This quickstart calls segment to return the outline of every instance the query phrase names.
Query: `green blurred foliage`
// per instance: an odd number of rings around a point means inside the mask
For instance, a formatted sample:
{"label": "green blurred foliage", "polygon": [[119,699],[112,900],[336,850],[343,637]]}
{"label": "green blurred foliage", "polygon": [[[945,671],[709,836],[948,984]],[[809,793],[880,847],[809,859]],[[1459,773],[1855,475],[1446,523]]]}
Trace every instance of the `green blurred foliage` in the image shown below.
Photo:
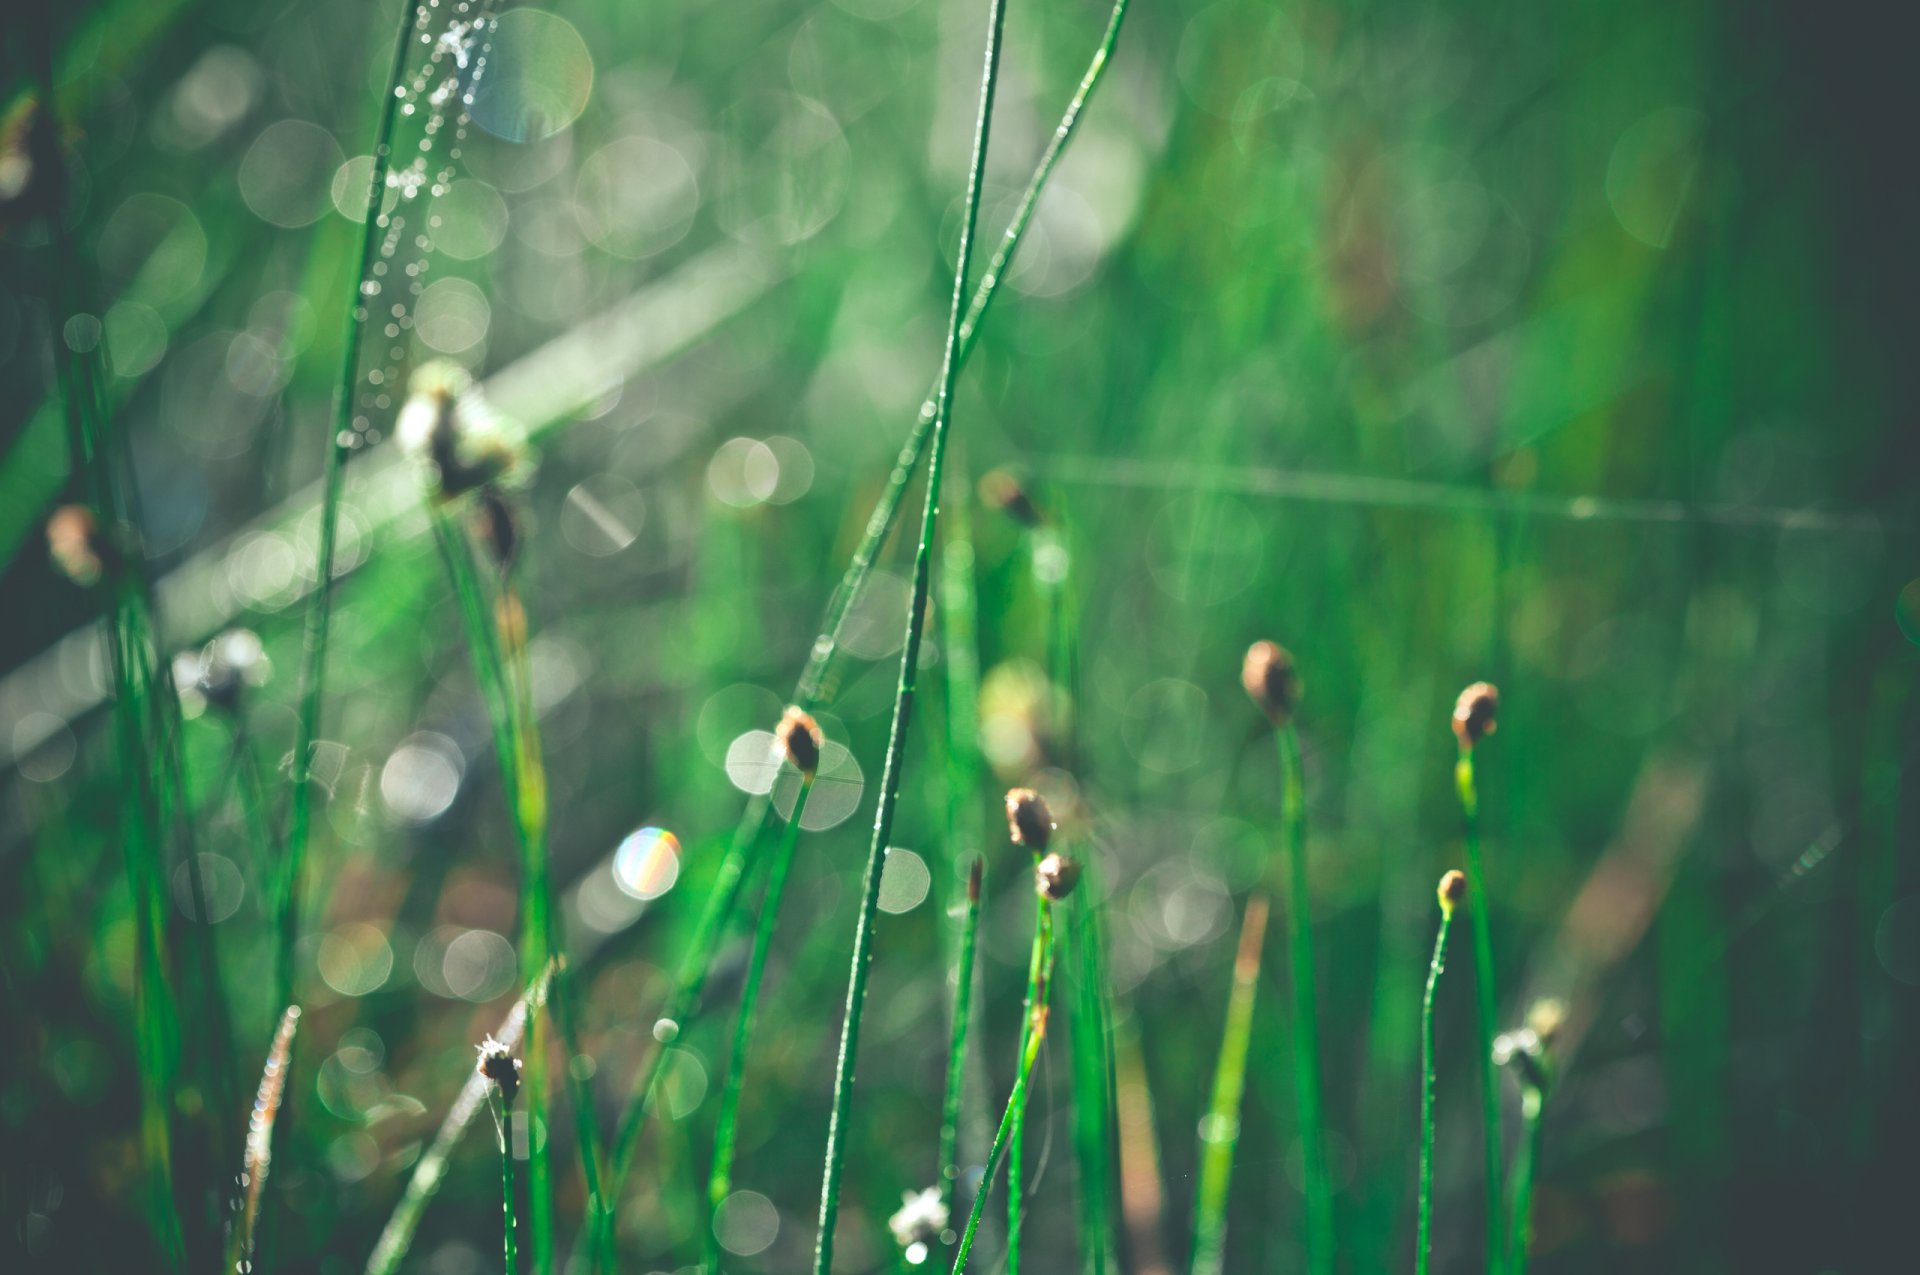
{"label": "green blurred foliage", "polygon": [[[1164,1213],[1127,1239],[1134,1269],[1186,1248],[1197,1136],[1226,999],[1234,917],[1269,878],[1278,772],[1236,675],[1250,641],[1288,645],[1305,673],[1304,739],[1324,1039],[1346,1270],[1396,1268],[1412,1245],[1418,999],[1431,939],[1433,883],[1459,854],[1447,713],[1459,686],[1482,676],[1504,689],[1500,733],[1482,749],[1484,821],[1505,1012],[1516,1021],[1534,994],[1571,998],[1577,1046],[1547,1111],[1535,1264],[1542,1270],[1882,1270],[1917,1128],[1912,380],[1890,320],[1897,220],[1858,154],[1899,133],[1851,80],[1889,57],[1869,26],[1838,34],[1786,4],[1141,3],[960,385],[955,463],[968,476],[1007,466],[1027,483],[1051,530],[975,509],[983,749],[1000,780],[1079,793],[1086,853],[1097,859],[1122,1033],[1150,1095]],[[771,729],[833,584],[936,368],[986,7],[928,0],[693,6],[577,2],[507,14],[500,70],[451,186],[398,238],[386,297],[423,285],[393,337],[376,305],[359,412],[387,430],[410,368],[451,357],[482,379],[534,366],[538,467],[519,574],[535,633],[558,879],[589,978],[588,1050],[610,1122],[743,798],[745,732]],[[235,716],[185,726],[194,844],[227,915],[210,928],[183,903],[174,942],[211,931],[220,945],[241,1076],[264,1057],[276,1010],[257,823],[277,825],[319,475],[383,53],[400,6],[231,1],[80,7],[55,17],[57,91],[71,150],[80,264],[97,296],[169,644],[194,650],[221,627],[263,636],[275,675]],[[382,449],[355,463],[323,731],[326,801],[304,946],[307,1002],[272,1185],[269,1250],[278,1270],[358,1269],[515,978],[513,842],[440,562]],[[40,524],[72,490],[49,340],[85,340],[44,298],[59,270],[44,232],[9,233],[0,295],[1,1169],[10,1270],[137,1268],[130,916],[115,836],[123,793],[84,648],[56,645],[99,613],[46,562]],[[829,738],[852,750],[833,825],[803,839],[750,1070],[735,1179],[778,1209],[778,1233],[737,1270],[798,1270],[808,1252],[866,815],[873,810],[912,548],[895,537],[820,714]],[[882,917],[847,1185],[845,1270],[888,1268],[892,1208],[932,1179],[946,1041],[941,930],[964,848],[947,843],[949,750],[934,627],[898,838],[932,881],[905,910]],[[697,1258],[724,1011],[685,1041],[620,1219],[627,1269],[672,1270]],[[1268,953],[1228,1232],[1228,1270],[1300,1268],[1281,955]],[[1105,22],[1105,6],[1014,3],[983,218],[996,236]],[[1012,1069],[1030,912],[1019,853],[990,840],[983,933],[984,1080],[969,1091],[973,1163]],[[1438,1270],[1471,1269],[1478,1195],[1465,960],[1442,992]],[[1029,1265],[1045,1272],[1076,1262],[1070,1069],[1062,1052],[1035,1105]],[[497,1172],[476,1136],[422,1226],[410,1269],[448,1274],[489,1268]],[[207,1111],[205,1054],[222,1042],[189,1038],[177,1178],[204,1241],[241,1113]],[[628,299],[742,261],[741,303],[709,322],[691,285],[684,310],[655,320],[685,341],[594,325]],[[646,826],[678,834],[677,882],[644,904],[614,885],[622,838]],[[1047,580],[1065,573],[1078,685],[1049,691]],[[396,165],[418,154],[422,117],[406,121]],[[562,1179],[562,1216],[579,1216],[577,1167]]]}

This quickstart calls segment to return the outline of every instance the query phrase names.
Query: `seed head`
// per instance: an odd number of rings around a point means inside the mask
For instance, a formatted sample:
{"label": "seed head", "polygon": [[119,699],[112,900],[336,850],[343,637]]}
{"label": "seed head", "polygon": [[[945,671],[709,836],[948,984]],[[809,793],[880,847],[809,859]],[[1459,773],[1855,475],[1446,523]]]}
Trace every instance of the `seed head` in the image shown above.
{"label": "seed head", "polygon": [[1462,691],[1456,702],[1452,717],[1452,727],[1463,750],[1470,750],[1484,737],[1496,732],[1499,692],[1495,686],[1486,682],[1476,682]]}
{"label": "seed head", "polygon": [[488,1035],[478,1047],[477,1072],[498,1086],[504,1105],[511,1107],[515,1099],[520,1082],[521,1061],[513,1056],[508,1046]]}
{"label": "seed head", "polygon": [[54,119],[35,95],[28,94],[0,122],[0,229],[23,225],[37,218],[57,216],[61,211],[65,190],[65,167]]}
{"label": "seed head", "polygon": [[1565,1002],[1556,997],[1546,997],[1534,1002],[1528,1011],[1525,1020],[1526,1028],[1535,1035],[1543,1051],[1551,1051],[1555,1041],[1567,1021],[1568,1011]]}
{"label": "seed head", "polygon": [[790,763],[807,778],[815,777],[820,763],[823,745],[823,734],[814,718],[796,706],[788,706],[775,730],[775,746],[777,755]]}
{"label": "seed head", "polygon": [[1277,727],[1287,724],[1296,709],[1302,690],[1292,656],[1286,649],[1271,641],[1261,639],[1250,647],[1243,662],[1242,683],[1249,696]]}
{"label": "seed head", "polygon": [[983,504],[1004,514],[1024,527],[1031,529],[1042,525],[1044,517],[1024,486],[1014,475],[1003,469],[993,469],[982,475],[977,486]]}
{"label": "seed head", "polygon": [[1458,905],[1467,898],[1467,880],[1464,874],[1458,870],[1450,870],[1443,875],[1438,886],[1438,902],[1443,915],[1451,916]]}
{"label": "seed head", "polygon": [[1055,825],[1045,801],[1031,788],[1016,788],[1008,791],[1005,798],[1005,806],[1012,842],[1027,847],[1037,855],[1045,854]]}
{"label": "seed head", "polygon": [[1035,868],[1036,893],[1052,902],[1060,902],[1072,893],[1080,878],[1081,868],[1078,861],[1056,850],[1047,854]]}
{"label": "seed head", "polygon": [[930,1246],[940,1240],[948,1225],[949,1215],[938,1188],[930,1187],[920,1192],[904,1191],[902,1207],[889,1218],[888,1227],[910,1265],[919,1265],[926,1260]]}
{"label": "seed head", "polygon": [[209,708],[227,715],[239,711],[246,688],[264,685],[272,671],[259,636],[246,628],[223,631],[198,652],[183,652],[173,660],[173,673],[184,715],[193,719]]}
{"label": "seed head", "polygon": [[488,555],[502,573],[509,571],[516,561],[521,542],[518,517],[513,506],[501,491],[491,485],[482,488],[472,516],[473,531]]}
{"label": "seed head", "polygon": [[46,532],[50,556],[62,573],[80,586],[90,586],[98,582],[116,556],[109,538],[103,533],[92,511],[83,505],[71,504],[56,509],[47,519]]}
{"label": "seed head", "polygon": [[422,365],[411,377],[408,398],[396,420],[395,433],[400,448],[428,468],[434,496],[446,501],[490,484],[516,484],[524,479],[528,466],[525,437],[517,426],[491,411],[465,369],[443,360]]}
{"label": "seed head", "polygon": [[1520,1083],[1524,1088],[1543,1093],[1550,1081],[1550,1061],[1545,1043],[1531,1027],[1523,1027],[1496,1037],[1492,1046],[1492,1059],[1497,1066],[1513,1066]]}

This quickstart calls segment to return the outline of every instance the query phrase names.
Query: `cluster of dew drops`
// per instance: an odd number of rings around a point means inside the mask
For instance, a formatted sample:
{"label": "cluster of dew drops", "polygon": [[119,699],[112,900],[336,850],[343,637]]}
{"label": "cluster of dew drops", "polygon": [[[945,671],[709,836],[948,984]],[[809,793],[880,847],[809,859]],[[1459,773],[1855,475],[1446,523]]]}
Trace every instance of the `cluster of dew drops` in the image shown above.
{"label": "cluster of dew drops", "polygon": [[[413,309],[424,289],[439,221],[431,202],[451,187],[471,122],[471,107],[490,56],[498,0],[454,0],[446,14],[447,25],[439,27],[443,0],[429,0],[418,9],[413,32],[427,53],[414,75],[394,89],[402,120],[422,120],[415,152],[407,164],[391,164],[386,175],[386,194],[375,224],[382,232],[368,275],[361,280],[356,320],[367,324],[385,304],[384,339],[360,382],[352,428],[338,441],[342,447],[356,448],[378,442],[382,432],[374,422],[392,411],[407,350],[403,334],[413,329]],[[407,236],[410,220],[417,228]]]}

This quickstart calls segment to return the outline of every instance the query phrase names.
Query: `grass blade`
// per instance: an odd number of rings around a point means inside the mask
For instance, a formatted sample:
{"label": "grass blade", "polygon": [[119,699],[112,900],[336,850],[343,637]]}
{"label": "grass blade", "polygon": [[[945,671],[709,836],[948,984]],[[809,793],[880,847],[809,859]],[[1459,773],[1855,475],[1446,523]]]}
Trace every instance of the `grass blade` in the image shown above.
{"label": "grass blade", "polygon": [[854,1074],[884,858],[891,838],[918,670],[945,453],[958,365],[957,355],[998,75],[1005,0],[991,0],[983,73],[939,393],[934,420],[927,485],[890,736],[862,890],[825,1154],[814,1275],[830,1275]]}
{"label": "grass blade", "polygon": [[291,1049],[301,1012],[297,1005],[286,1006],[267,1056],[249,1120],[241,1175],[238,1183],[242,1194],[236,1202],[236,1215],[228,1241],[224,1269],[228,1272],[248,1270],[253,1254],[255,1226],[270,1165],[273,1131],[287,1082]]}
{"label": "grass blade", "polygon": [[961,1107],[971,1007],[973,974],[985,860],[976,854],[970,866],[958,958],[955,969],[955,989],[946,1079],[943,1101],[937,1186],[944,1216],[951,1217],[952,1195],[957,1182]]}
{"label": "grass blade", "polygon": [[[1463,816],[1466,889],[1472,903],[1469,918],[1475,974],[1477,1029],[1475,1041],[1481,1089],[1485,1167],[1484,1191],[1486,1263],[1490,1275],[1500,1275],[1505,1269],[1505,1230],[1502,1217],[1501,1161],[1501,1116],[1497,1068],[1493,1055],[1497,1024],[1497,999],[1489,918],[1489,899],[1482,860],[1472,745],[1492,728],[1492,712],[1498,694],[1483,683],[1467,688],[1455,709],[1454,724],[1460,743],[1454,778]],[[1485,725],[1474,715],[1485,709]]]}
{"label": "grass blade", "polygon": [[[1080,1241],[1083,1269],[1094,1275],[1103,1275],[1109,1265],[1114,1164],[1109,1155],[1118,1147],[1110,993],[1105,974],[1104,938],[1095,900],[1102,896],[1091,880],[1082,883],[1080,901],[1070,914],[1069,959],[1074,972],[1077,994],[1070,1023],[1070,1049],[1074,1081],[1074,1140],[1079,1173]],[[1090,879],[1094,865],[1088,864],[1085,870]]]}
{"label": "grass blade", "polygon": [[1444,967],[1447,944],[1454,910],[1464,892],[1464,882],[1457,873],[1450,873],[1442,879],[1439,892],[1441,915],[1423,997],[1421,1023],[1421,1076],[1420,1147],[1416,1255],[1416,1275],[1426,1275],[1430,1260],[1431,1212],[1435,1123],[1434,1111],[1436,1078],[1434,1057],[1436,992]]}
{"label": "grass blade", "polygon": [[1256,895],[1249,900],[1244,913],[1222,1039],[1206,1123],[1196,1199],[1193,1275],[1217,1275],[1221,1272],[1232,1171],[1239,1132],[1241,1104],[1268,910],[1265,896]]}
{"label": "grass blade", "polygon": [[[491,1079],[474,1069],[458,1095],[427,1151],[417,1162],[402,1197],[383,1230],[365,1266],[366,1275],[393,1275],[404,1259],[425,1209],[444,1179],[449,1157],[486,1101]],[[545,1002],[554,970],[549,965],[515,1004],[491,1038],[510,1051],[517,1048],[526,1031],[529,1015]]]}
{"label": "grass blade", "polygon": [[409,0],[398,24],[384,99],[374,141],[358,266],[347,312],[339,378],[336,386],[332,430],[328,441],[322,491],[314,589],[309,602],[302,650],[299,706],[292,760],[290,801],[284,863],[277,893],[276,1004],[293,1003],[294,944],[298,934],[301,890],[311,819],[310,768],[319,725],[332,606],[332,584],[345,463],[359,441],[351,423],[362,333],[368,312],[360,290],[369,273],[383,228],[381,213],[411,36],[426,0]]}
{"label": "grass blade", "polygon": [[[1050,976],[1053,955],[1049,945],[1043,956],[1040,987],[1033,1011],[1023,1024],[1023,1032],[1026,1042],[1019,1061],[1014,1084],[993,1141],[982,1177],[971,1208],[967,1224],[961,1236],[951,1275],[962,1275],[1001,1159],[1006,1150],[1016,1113],[1024,1108],[1033,1067],[1046,1034],[1047,1018],[1045,985]],[[1051,933],[1036,926],[1036,933]]]}
{"label": "grass blade", "polygon": [[1318,1020],[1305,839],[1304,780],[1298,737],[1290,722],[1279,728],[1283,786],[1283,866],[1287,882],[1284,912],[1293,1003],[1293,1056],[1306,1186],[1308,1270],[1322,1275],[1333,1270],[1334,1232],[1331,1181],[1327,1164],[1319,1060]]}
{"label": "grass blade", "polygon": [[[700,990],[735,906],[750,856],[764,826],[770,805],[764,795],[749,803],[718,873],[664,1011],[656,1025],[657,1046],[638,1071],[609,1148],[609,1200],[619,1199],[642,1124],[654,1105],[668,1055],[667,1044],[698,1014]],[[830,598],[821,630],[812,644],[791,702],[808,711],[818,704],[851,607],[863,589],[879,551],[896,525],[908,488],[930,440],[938,410],[937,395],[924,401],[847,567]],[[1032,216],[1058,162],[1077,131],[1084,108],[1104,76],[1131,0],[1117,0],[1104,34],[1039,163],[968,306],[954,354],[955,368],[963,366],[974,348],[982,322],[1031,223]]]}
{"label": "grass blade", "polygon": [[[805,772],[793,813],[772,860],[741,996],[716,1125],[714,1157],[709,1179],[709,1213],[715,1215],[731,1191],[731,1171],[735,1152],[738,1112],[756,1005],[785,884],[814,776]],[[719,1272],[719,1235],[710,1214],[706,1237],[707,1271]]]}

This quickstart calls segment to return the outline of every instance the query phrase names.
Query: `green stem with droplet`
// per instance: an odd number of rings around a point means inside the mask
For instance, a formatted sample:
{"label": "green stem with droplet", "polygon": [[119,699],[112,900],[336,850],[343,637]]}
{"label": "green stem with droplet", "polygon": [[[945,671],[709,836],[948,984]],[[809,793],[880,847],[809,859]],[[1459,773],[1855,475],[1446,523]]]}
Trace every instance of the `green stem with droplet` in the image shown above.
{"label": "green stem with droplet", "polygon": [[1420,1125],[1421,1129],[1416,1250],[1416,1275],[1427,1275],[1430,1260],[1433,1168],[1435,1135],[1435,1006],[1437,989],[1443,970],[1453,910],[1443,909],[1424,990],[1421,1024],[1421,1070]]}
{"label": "green stem with droplet", "polygon": [[853,951],[825,1155],[814,1269],[816,1275],[830,1275],[860,1030],[873,951],[873,937],[883,865],[898,800],[931,580],[931,563],[958,360],[960,336],[998,77],[1005,0],[991,0],[979,103],[954,278],[946,344],[932,436],[926,492],[888,748],[864,877]]}
{"label": "green stem with droplet", "polygon": [[[821,630],[812,643],[792,701],[808,711],[820,702],[844,625],[869,576],[880,549],[896,525],[909,486],[930,441],[938,412],[937,395],[924,401],[846,569],[830,598]],[[1130,0],[1117,0],[1104,34],[1039,163],[974,294],[960,329],[954,364],[963,367],[976,345],[983,321],[1030,226],[1039,199],[1079,125],[1085,106],[1106,73]],[[764,826],[769,807],[764,795],[749,803],[719,870],[660,1021],[672,1035],[698,1015],[701,988],[734,909],[750,855]],[[617,1199],[625,1182],[641,1126],[654,1107],[669,1052],[661,1041],[638,1071],[609,1149],[609,1199]]]}

